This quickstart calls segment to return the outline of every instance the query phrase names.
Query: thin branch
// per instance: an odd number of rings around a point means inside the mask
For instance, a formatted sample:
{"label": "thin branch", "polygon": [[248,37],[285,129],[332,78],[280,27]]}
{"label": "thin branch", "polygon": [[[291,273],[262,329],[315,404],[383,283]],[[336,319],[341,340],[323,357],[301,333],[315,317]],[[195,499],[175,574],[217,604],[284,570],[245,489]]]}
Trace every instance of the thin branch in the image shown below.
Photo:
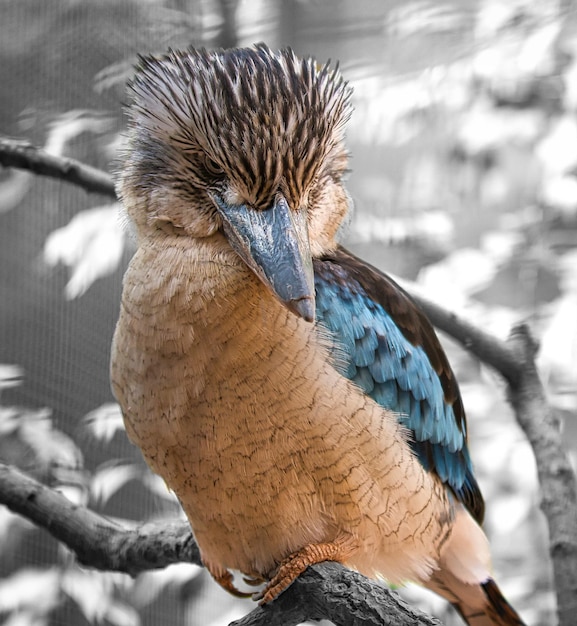
{"label": "thin branch", "polygon": [[[75,505],[64,496],[11,467],[0,463],[0,503],[45,529],[74,552],[81,564],[105,571],[120,571],[134,576],[144,571],[165,567],[174,563],[186,562],[202,565],[199,551],[187,523],[166,521],[141,525],[129,530],[81,506]],[[438,626],[440,622],[409,605],[385,587],[335,563],[324,563],[307,570],[296,582],[273,603],[265,607],[258,607],[248,615],[236,622],[236,626],[283,626],[300,623],[308,619],[329,619],[338,625],[380,626],[388,624],[403,626]]]}
{"label": "thin branch", "polygon": [[458,341],[463,347],[485,363],[491,366],[501,374],[511,386],[516,387],[519,382],[519,366],[516,353],[506,343],[463,318],[420,295],[417,286],[401,280],[415,301],[423,310],[433,325]]}
{"label": "thin branch", "polygon": [[101,570],[124,572],[134,576],[143,571],[165,567],[173,563],[187,562],[201,565],[200,554],[187,522],[167,521],[142,525],[130,529],[123,527],[84,507],[75,504],[56,491],[45,486],[14,468],[0,463],[0,503],[48,531],[57,539],[74,551],[80,563]]}
{"label": "thin branch", "polygon": [[545,391],[539,378],[534,359],[537,347],[525,324],[513,328],[507,343],[515,355],[519,374],[518,385],[510,387],[509,399],[515,411],[517,420],[527,436],[535,456],[540,487],[542,495],[541,507],[547,519],[550,537],[549,546],[552,560],[558,610],[559,626],[570,626],[575,624],[575,614],[577,610],[577,488],[575,474],[563,445],[560,425],[553,409],[547,401]]}
{"label": "thin branch", "polygon": [[70,158],[54,156],[32,145],[28,142],[0,137],[0,165],[7,167],[13,167],[28,170],[36,174],[64,180],[79,186],[89,192],[99,193],[116,198],[114,186],[111,176],[103,171]]}

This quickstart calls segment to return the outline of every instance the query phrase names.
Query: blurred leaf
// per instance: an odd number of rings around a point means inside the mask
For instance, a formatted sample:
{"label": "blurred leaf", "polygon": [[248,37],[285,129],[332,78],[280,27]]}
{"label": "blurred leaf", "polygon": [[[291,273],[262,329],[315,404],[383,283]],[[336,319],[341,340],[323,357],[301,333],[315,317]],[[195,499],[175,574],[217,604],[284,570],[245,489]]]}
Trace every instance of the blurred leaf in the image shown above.
{"label": "blurred leaf", "polygon": [[34,524],[22,516],[11,512],[7,507],[3,506],[0,509],[0,542],[3,542],[5,538],[10,534],[12,525],[16,525],[27,528],[34,528]]}
{"label": "blurred leaf", "polygon": [[47,626],[50,622],[50,617],[48,614],[44,615],[40,615],[32,609],[26,609],[17,611],[9,615],[6,620],[2,622],[2,626]]}
{"label": "blurred leaf", "polygon": [[106,574],[104,573],[72,567],[63,573],[62,580],[62,589],[70,598],[74,600],[79,607],[86,618],[90,622],[100,622],[106,614],[111,601],[111,596],[113,589],[110,584],[105,584]]}
{"label": "blurred leaf", "polygon": [[22,568],[12,575],[0,580],[0,612],[9,612],[29,607],[35,615],[45,615],[60,603],[60,571],[56,568],[43,569],[31,568]]}
{"label": "blurred leaf", "polygon": [[564,109],[574,113],[577,108],[577,55],[574,54],[572,59],[568,64],[563,73],[564,84],[565,88],[563,98]]}
{"label": "blurred leaf", "polygon": [[421,133],[430,130],[431,125],[440,121],[442,111],[450,113],[456,110],[460,111],[470,101],[471,85],[471,70],[465,62],[459,61],[427,68],[419,73],[393,77],[352,75],[351,83],[354,88],[354,98],[355,112],[349,124],[349,136],[355,140],[369,145],[387,144],[395,146],[402,146],[413,140]]}
{"label": "blurred leaf", "polygon": [[473,66],[476,78],[489,89],[491,95],[502,102],[510,104],[521,104],[529,102],[541,80],[555,72],[556,44],[561,27],[557,7],[551,3],[533,3],[533,6],[525,5],[522,9],[517,2],[483,2],[477,22],[477,32],[478,42],[485,44],[473,59]]}
{"label": "blurred leaf", "polygon": [[555,71],[555,55],[557,54],[556,45],[557,40],[562,27],[562,23],[558,17],[549,16],[548,20],[542,22],[538,28],[527,37],[525,37],[521,47],[518,62],[518,66],[519,70],[538,76],[542,76],[550,74]]}
{"label": "blurred leaf", "polygon": [[107,621],[116,626],[139,626],[141,622],[138,612],[130,605],[124,602],[118,601],[114,601],[109,607],[106,616]]}
{"label": "blurred leaf", "polygon": [[406,219],[401,217],[389,218],[382,218],[371,214],[365,213],[361,219],[354,219],[351,225],[350,232],[348,236],[350,240],[356,243],[361,242],[382,241],[388,243],[392,243],[403,242],[410,238],[410,222]]}
{"label": "blurred leaf", "polygon": [[432,106],[432,97],[419,78],[415,79],[400,80],[393,84],[384,85],[382,79],[374,77],[363,81],[354,81],[355,111],[349,126],[349,134],[357,141],[369,144],[381,144],[402,145],[413,139],[424,127],[425,121],[416,114]]}
{"label": "blurred leaf", "polygon": [[105,116],[102,112],[86,110],[71,110],[61,114],[49,124],[48,131],[48,135],[43,149],[50,154],[57,156],[64,156],[68,142],[85,132],[89,132],[99,134],[108,131],[112,126],[112,119]]}
{"label": "blurred leaf", "polygon": [[356,243],[380,241],[389,244],[401,243],[411,240],[421,240],[429,242],[434,242],[440,245],[446,245],[451,241],[454,231],[452,218],[445,212],[432,210],[412,213],[407,216],[391,217],[385,218],[366,213],[359,219],[353,219],[347,239]]}
{"label": "blurred leaf", "polygon": [[552,125],[548,133],[536,147],[535,153],[540,160],[547,176],[563,174],[577,167],[577,122],[573,115],[567,114],[555,121]]}
{"label": "blurred leaf", "polygon": [[497,264],[485,253],[479,250],[471,248],[464,248],[454,251],[441,261],[433,265],[428,266],[419,273],[419,281],[428,289],[435,291],[439,294],[455,292],[465,295],[473,294],[491,283],[497,271]]}
{"label": "blurred leaf", "polygon": [[566,218],[573,219],[577,216],[577,179],[574,175],[548,176],[543,182],[541,192],[541,200],[547,206],[555,210]]}
{"label": "blurred leaf", "polygon": [[81,451],[73,440],[67,435],[54,427],[51,417],[51,413],[47,408],[33,412],[22,414],[19,435],[20,439],[34,451],[37,463],[48,468],[55,466],[63,469],[67,468],[73,470],[81,468],[83,464],[83,456]]}
{"label": "blurred leaf", "polygon": [[389,33],[401,37],[443,32],[451,32],[462,28],[468,21],[463,11],[457,9],[455,5],[445,4],[437,2],[417,1],[415,2],[408,2],[392,8],[388,13],[386,24],[386,28]]}
{"label": "blurred leaf", "polygon": [[6,437],[14,432],[19,428],[20,424],[22,411],[16,407],[0,407],[0,437]]}
{"label": "blurred leaf", "polygon": [[[9,408],[11,409],[0,408],[0,461],[8,465],[13,465],[22,470],[34,473],[36,478],[44,477],[38,475],[39,469],[36,463],[36,458],[33,450],[20,439],[18,431],[20,423],[18,409]],[[39,473],[44,474],[44,467]]]}
{"label": "blurred leaf", "polygon": [[178,499],[174,493],[160,476],[150,471],[146,471],[141,476],[141,482],[153,494],[163,499],[174,503],[178,503]]}
{"label": "blurred leaf", "polygon": [[22,536],[24,532],[29,531],[35,528],[34,524],[22,516],[11,512],[7,507],[2,506],[0,509],[0,553],[6,554],[7,550],[18,548]]}
{"label": "blurred leaf", "polygon": [[539,227],[543,222],[543,213],[541,208],[534,205],[530,205],[517,208],[516,206],[513,210],[501,215],[498,223],[500,228],[512,231]]}
{"label": "blurred leaf", "polygon": [[501,264],[509,260],[520,246],[524,243],[524,239],[520,232],[513,230],[507,230],[503,228],[501,230],[489,231],[482,236],[480,246],[483,252],[489,256],[496,264]]}
{"label": "blurred leaf", "polygon": [[538,110],[530,110],[522,111],[503,108],[496,108],[494,104],[485,99],[479,99],[475,104],[464,111],[457,126],[456,139],[458,145],[468,156],[478,156],[489,151],[493,151],[512,144],[519,146],[530,146],[542,131],[545,121],[545,116],[543,112]]}
{"label": "blurred leaf", "polygon": [[177,588],[181,587],[201,574],[204,570],[200,566],[184,563],[178,563],[165,568],[162,570],[145,572],[137,577],[133,590],[133,599],[135,604],[140,607],[148,606],[168,587]]}
{"label": "blurred leaf", "polygon": [[124,432],[124,422],[120,408],[117,403],[106,403],[87,414],[82,420],[89,433],[97,440],[109,443],[117,432]]}
{"label": "blurred leaf", "polygon": [[536,3],[532,0],[485,0],[480,2],[477,17],[476,35],[481,39],[488,39],[500,33],[518,30],[523,33],[529,28],[533,28],[549,21],[557,16],[557,7],[552,3]]}
{"label": "blurred leaf", "polygon": [[0,457],[4,462],[13,464],[23,470],[31,472],[35,477],[45,481],[60,480],[82,482],[83,455],[74,441],[68,435],[53,427],[50,409],[28,409],[17,407],[0,407]]}
{"label": "blurred leaf", "polygon": [[82,569],[77,567],[71,567],[64,572],[62,578],[62,589],[69,597],[75,601],[88,621],[94,623],[101,623],[107,621],[118,626],[138,626],[140,619],[136,610],[117,599],[117,590],[132,586],[132,580],[126,575]]}
{"label": "blurred leaf", "polygon": [[54,490],[60,493],[71,502],[77,505],[86,506],[88,502],[87,492],[84,484],[80,483],[77,481],[70,484],[60,484],[54,487]]}
{"label": "blurred leaf", "polygon": [[134,74],[137,57],[130,57],[107,66],[98,72],[94,79],[94,88],[97,93],[101,93],[115,86],[120,85],[124,86],[130,77]]}
{"label": "blurred leaf", "polygon": [[137,465],[118,461],[110,461],[100,466],[93,474],[90,484],[91,499],[96,503],[105,503],[127,483],[132,480],[140,477],[142,473],[142,469]]}
{"label": "blurred leaf", "polygon": [[22,201],[28,192],[34,178],[31,173],[21,170],[11,169],[8,173],[0,182],[0,213],[6,213],[17,207]]}
{"label": "blurred leaf", "polygon": [[118,217],[118,204],[114,203],[80,212],[65,226],[52,232],[46,239],[43,255],[45,263],[51,266],[61,263],[71,268],[72,272],[64,293],[69,300],[82,296],[96,280],[113,272],[117,269],[123,253],[125,238]]}
{"label": "blurred leaf", "polygon": [[22,384],[24,375],[24,369],[17,365],[5,364],[0,363],[0,391],[6,389],[18,386]]}

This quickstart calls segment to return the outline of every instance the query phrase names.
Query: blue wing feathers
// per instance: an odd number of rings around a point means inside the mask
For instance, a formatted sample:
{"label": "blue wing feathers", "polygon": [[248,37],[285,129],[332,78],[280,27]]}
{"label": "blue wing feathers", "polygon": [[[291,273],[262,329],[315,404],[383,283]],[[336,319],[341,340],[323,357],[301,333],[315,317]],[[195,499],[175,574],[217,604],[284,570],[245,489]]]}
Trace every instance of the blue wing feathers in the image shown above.
{"label": "blue wing feathers", "polygon": [[458,388],[445,356],[431,326],[405,293],[387,277],[340,248],[333,256],[315,261],[316,306],[317,322],[334,339],[335,367],[378,403],[396,413],[399,420],[411,433],[411,446],[426,470],[436,472],[480,522],[483,515],[483,501],[474,477],[466,442],[464,413]]}
{"label": "blue wing feathers", "polygon": [[355,339],[355,346],[354,357],[355,365],[359,367],[366,367],[370,365],[373,359],[373,356],[378,347],[378,340],[375,332],[372,328],[368,328],[364,336]]}
{"label": "blue wing feathers", "polygon": [[367,390],[366,392],[379,404],[386,407],[398,406],[398,388],[394,380],[390,380],[386,382],[374,385],[374,392]]}

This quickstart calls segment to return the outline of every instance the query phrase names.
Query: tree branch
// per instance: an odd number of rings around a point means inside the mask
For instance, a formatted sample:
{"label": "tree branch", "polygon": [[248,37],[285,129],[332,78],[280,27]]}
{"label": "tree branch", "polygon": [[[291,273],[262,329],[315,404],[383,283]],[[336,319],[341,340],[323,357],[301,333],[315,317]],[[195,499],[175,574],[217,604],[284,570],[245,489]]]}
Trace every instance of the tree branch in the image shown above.
{"label": "tree branch", "polygon": [[186,522],[168,521],[141,525],[131,529],[123,527],[88,509],[73,503],[60,493],[40,483],[12,467],[0,463],[0,503],[48,531],[57,539],[74,551],[80,563],[97,569],[123,572],[134,576],[144,571],[165,567],[173,563],[187,562],[202,565],[198,548],[192,537],[189,526]]}
{"label": "tree branch", "polygon": [[234,622],[229,626],[294,626],[310,619],[315,620],[327,619],[337,626],[442,626],[440,621],[423,613],[400,598],[396,593],[373,581],[334,562],[326,562],[308,568],[293,584],[270,604],[257,608],[240,620]]}
{"label": "tree branch", "polygon": [[517,356],[512,348],[496,337],[490,334],[463,318],[420,295],[416,285],[412,285],[406,281],[400,281],[405,285],[416,303],[420,306],[434,326],[446,333],[460,343],[465,349],[473,354],[482,361],[497,370],[513,388],[518,385],[520,374]]}
{"label": "tree branch", "polygon": [[[74,552],[81,564],[105,571],[119,571],[134,576],[144,571],[161,568],[175,563],[186,562],[202,565],[199,549],[186,522],[164,521],[125,528],[81,506],[75,505],[58,492],[45,486],[14,468],[0,463],[0,503],[45,529]],[[309,569],[285,592],[273,603],[264,607],[259,607],[237,622],[234,626],[286,626],[300,623],[308,619],[329,619],[338,625],[381,626],[385,624],[397,624],[401,626],[438,626],[440,622],[411,607],[394,593],[377,583],[336,563],[323,563]]]}
{"label": "tree branch", "polygon": [[559,622],[560,626],[570,626],[575,624],[575,612],[577,608],[577,489],[575,475],[563,445],[559,421],[547,400],[534,360],[537,348],[525,324],[513,328],[507,343],[516,358],[519,377],[516,385],[510,385],[509,399],[515,411],[517,420],[527,436],[535,455],[541,494],[541,507],[547,519],[550,538],[549,547],[552,560]]}
{"label": "tree branch", "polygon": [[32,145],[28,142],[0,137],[0,165],[7,167],[13,167],[28,170],[36,174],[59,179],[69,182],[81,187],[87,191],[99,193],[116,198],[114,186],[111,176],[103,171],[70,158],[66,158],[52,155]]}

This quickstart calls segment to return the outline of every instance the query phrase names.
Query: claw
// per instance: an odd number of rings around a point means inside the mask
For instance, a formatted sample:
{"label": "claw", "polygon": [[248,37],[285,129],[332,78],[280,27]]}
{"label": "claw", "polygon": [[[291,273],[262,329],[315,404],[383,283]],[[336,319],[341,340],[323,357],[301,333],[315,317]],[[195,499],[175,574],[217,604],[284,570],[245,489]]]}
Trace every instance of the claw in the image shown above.
{"label": "claw", "polygon": [[309,544],[285,558],[281,563],[276,573],[263,590],[253,595],[253,600],[258,600],[259,604],[263,605],[273,600],[294,582],[298,576],[304,572],[309,566],[326,561],[336,561],[341,562],[347,559],[354,550],[350,537],[346,538],[341,538],[329,543]]}
{"label": "claw", "polygon": [[250,592],[243,592],[237,589],[233,582],[233,576],[227,569],[221,574],[216,574],[209,570],[212,576],[217,583],[227,591],[233,595],[240,598],[246,598],[251,597],[252,593]]}

